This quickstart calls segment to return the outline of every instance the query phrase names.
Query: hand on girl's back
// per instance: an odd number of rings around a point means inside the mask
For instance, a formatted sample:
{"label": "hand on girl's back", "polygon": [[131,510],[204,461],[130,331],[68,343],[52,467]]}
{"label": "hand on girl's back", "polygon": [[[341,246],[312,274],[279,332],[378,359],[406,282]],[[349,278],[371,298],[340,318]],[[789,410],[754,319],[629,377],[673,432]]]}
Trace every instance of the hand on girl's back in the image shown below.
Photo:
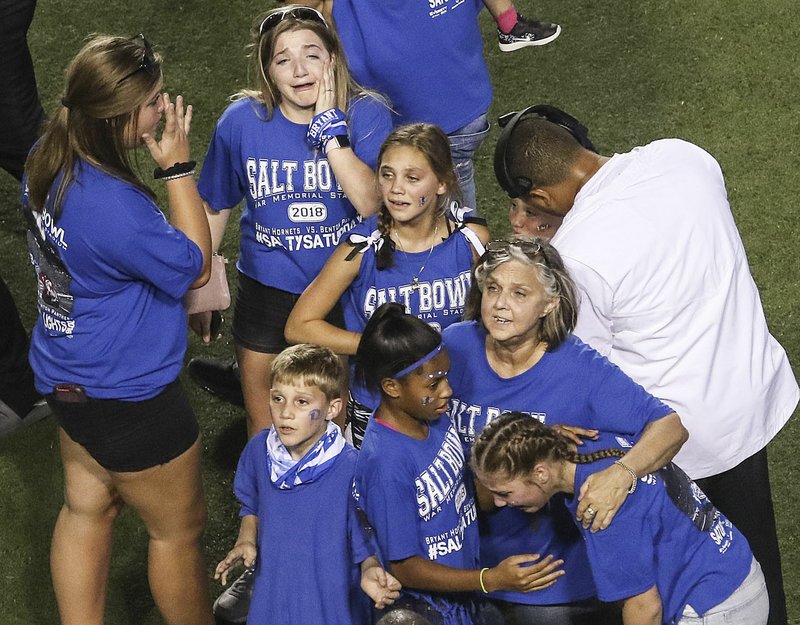
{"label": "hand on girl's back", "polygon": [[554,560],[553,556],[549,555],[542,559],[538,554],[513,555],[505,559],[496,566],[485,572],[484,579],[487,591],[504,590],[519,592],[529,592],[544,589],[554,584],[565,572],[561,567],[564,560]]}

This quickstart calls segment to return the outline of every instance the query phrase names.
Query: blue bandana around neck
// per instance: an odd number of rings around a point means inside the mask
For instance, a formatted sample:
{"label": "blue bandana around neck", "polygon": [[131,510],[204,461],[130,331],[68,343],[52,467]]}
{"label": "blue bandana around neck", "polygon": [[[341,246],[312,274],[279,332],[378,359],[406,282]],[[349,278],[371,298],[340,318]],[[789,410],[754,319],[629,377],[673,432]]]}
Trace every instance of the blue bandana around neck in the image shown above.
{"label": "blue bandana around neck", "polygon": [[300,460],[294,460],[289,452],[281,442],[275,429],[271,429],[266,439],[270,480],[280,489],[290,489],[296,486],[312,482],[322,476],[332,465],[336,458],[343,449],[345,444],[345,440],[338,426],[332,422],[328,422],[326,433],[322,437]]}

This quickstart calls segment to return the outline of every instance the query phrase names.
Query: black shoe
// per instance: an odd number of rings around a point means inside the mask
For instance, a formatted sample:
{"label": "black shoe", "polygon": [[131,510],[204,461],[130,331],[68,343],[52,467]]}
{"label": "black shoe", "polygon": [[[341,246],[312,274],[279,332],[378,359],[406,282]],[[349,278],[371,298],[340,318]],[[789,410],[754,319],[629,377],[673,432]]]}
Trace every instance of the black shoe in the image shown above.
{"label": "black shoe", "polygon": [[244,402],[238,366],[238,362],[234,361],[226,365],[214,360],[198,358],[194,358],[187,364],[187,371],[194,382],[207,391],[223,400],[235,405],[243,407]]}
{"label": "black shoe", "polygon": [[530,46],[541,46],[549,43],[556,39],[560,34],[562,28],[557,24],[553,24],[529,19],[518,13],[518,20],[511,32],[507,34],[498,30],[499,47],[501,51],[508,52]]}
{"label": "black shoe", "polygon": [[254,581],[254,573],[252,569],[247,569],[242,575],[233,582],[231,586],[220,595],[213,604],[213,614],[218,619],[230,624],[241,624],[246,622],[252,597]]}

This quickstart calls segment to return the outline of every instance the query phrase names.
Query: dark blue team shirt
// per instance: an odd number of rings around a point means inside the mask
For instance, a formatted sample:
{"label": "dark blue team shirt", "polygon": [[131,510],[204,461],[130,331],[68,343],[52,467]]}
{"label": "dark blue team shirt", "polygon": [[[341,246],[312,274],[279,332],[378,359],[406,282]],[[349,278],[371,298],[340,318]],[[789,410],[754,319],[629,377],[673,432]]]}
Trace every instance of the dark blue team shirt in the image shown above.
{"label": "dark blue team shirt", "polygon": [[[252,99],[242,99],[231,104],[222,115],[213,134],[198,183],[200,194],[213,210],[230,209],[245,200],[240,223],[240,252],[236,267],[246,275],[262,284],[293,293],[301,293],[318,274],[340,240],[360,218],[341,189],[324,153],[309,146],[306,141],[307,124],[290,122],[277,107],[268,121],[265,106]],[[381,144],[391,130],[391,117],[385,105],[371,96],[355,98],[348,111],[349,135],[354,152],[364,162],[374,169]]]}
{"label": "dark blue team shirt", "polygon": [[[408,314],[416,316],[439,331],[461,320],[471,280],[471,271],[475,250],[465,233],[466,226],[462,226],[430,250],[407,254],[398,249],[393,253],[394,265],[378,271],[375,248],[370,245],[360,254],[361,260],[358,274],[342,298],[346,329],[361,333],[377,307],[386,302],[398,302],[404,305]],[[353,375],[350,392],[358,402],[374,410],[380,401],[379,393],[368,391]],[[356,226],[348,236],[351,242],[362,240],[377,230],[377,215]],[[412,283],[414,275],[419,277],[417,286]]]}
{"label": "dark blue team shirt", "polygon": [[353,75],[358,82],[388,95],[397,114],[396,125],[422,121],[433,123],[450,133],[473,121],[488,110],[493,95],[489,73],[483,57],[483,42],[477,16],[483,7],[482,0],[427,0],[411,2],[404,0],[338,0],[334,3],[333,14]]}
{"label": "dark blue team shirt", "polygon": [[[356,466],[356,483],[362,506],[374,528],[381,556],[385,563],[417,556],[446,566],[463,569],[476,569],[478,565],[478,529],[476,505],[472,486],[464,480],[465,461],[461,444],[448,416],[444,415],[430,424],[427,440],[416,440],[370,418]],[[406,589],[411,592],[448,602],[446,595]]]}
{"label": "dark blue team shirt", "polygon": [[[700,615],[727,599],[747,577],[753,556],[746,539],[713,505],[699,488],[677,466],[670,464],[665,469],[641,477],[633,494],[629,495],[608,529],[593,534],[577,524],[587,548],[589,562],[601,600],[611,602],[641,594],[656,585],[663,604],[662,621],[665,625],[678,622],[687,603]],[[575,493],[590,475],[606,468],[613,462],[613,458],[576,466]],[[621,439],[603,434],[598,441],[587,441],[578,451],[587,454],[599,449],[620,448]],[[576,496],[563,500],[573,519],[578,505]]]}
{"label": "dark blue team shirt", "polygon": [[[41,233],[46,236],[70,274],[65,277],[41,255],[36,258],[40,313],[32,333],[30,357],[38,392],[51,393],[57,383],[81,384],[89,397],[106,399],[143,400],[154,396],[179,376],[186,347],[186,314],[181,299],[202,268],[202,255],[198,246],[169,224],[155,203],[141,190],[102,171],[87,162],[77,164],[74,179],[64,197],[61,217],[55,222],[50,204],[38,218]],[[50,192],[54,196],[58,179]]]}

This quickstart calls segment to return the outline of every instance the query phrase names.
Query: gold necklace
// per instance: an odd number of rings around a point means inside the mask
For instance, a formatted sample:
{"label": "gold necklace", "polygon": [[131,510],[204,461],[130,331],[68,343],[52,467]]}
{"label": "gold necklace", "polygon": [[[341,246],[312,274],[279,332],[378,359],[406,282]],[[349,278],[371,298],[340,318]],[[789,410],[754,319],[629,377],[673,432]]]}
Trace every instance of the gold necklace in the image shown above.
{"label": "gold necklace", "polygon": [[[413,277],[411,287],[415,291],[419,289],[420,281],[420,277],[432,254],[432,251],[435,246],[436,240],[436,236],[438,232],[438,219],[433,232],[431,245],[427,256],[425,260]],[[401,250],[406,258],[408,258],[408,254],[400,238],[399,232],[395,229],[394,233]]]}

